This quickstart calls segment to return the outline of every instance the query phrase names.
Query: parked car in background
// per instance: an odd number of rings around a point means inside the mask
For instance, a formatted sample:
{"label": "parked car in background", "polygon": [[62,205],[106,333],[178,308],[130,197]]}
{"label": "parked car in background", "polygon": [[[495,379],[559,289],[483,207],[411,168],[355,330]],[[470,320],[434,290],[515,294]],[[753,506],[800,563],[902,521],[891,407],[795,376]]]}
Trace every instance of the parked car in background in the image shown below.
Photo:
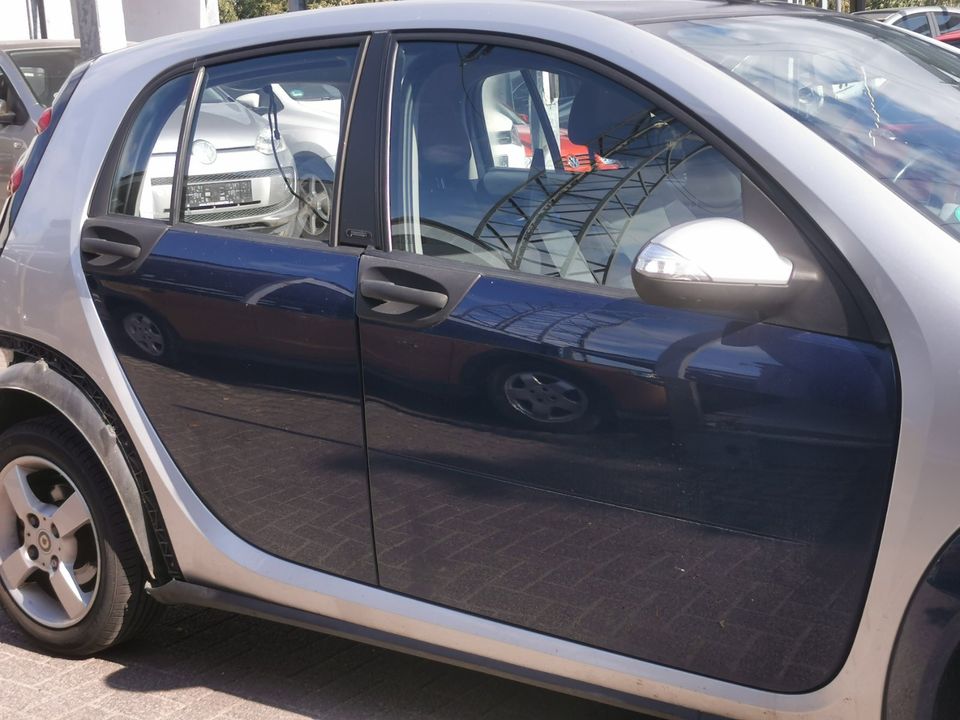
{"label": "parked car in background", "polygon": [[[185,220],[201,224],[237,229],[258,229],[272,234],[298,236],[304,227],[299,198],[291,190],[297,186],[297,168],[283,135],[271,133],[268,120],[219,89],[206,89],[202,95],[195,137],[192,143],[184,201]],[[136,202],[137,212],[144,217],[166,218],[170,211],[175,159],[182,126],[183,112],[181,108],[169,117],[152,152],[142,184],[132,183],[131,188],[140,191],[127,202]]]}
{"label": "parked car in background", "polygon": [[0,207],[6,197],[10,176],[22,154],[36,133],[42,113],[49,107],[63,82],[80,61],[79,43],[75,41],[55,41],[31,40],[0,42]]}
{"label": "parked car in background", "polygon": [[[864,19],[778,2],[494,3],[473,0],[357,4],[238,23],[106,54],[70,76],[34,144],[0,223],[0,604],[26,635],[55,654],[88,656],[131,638],[167,603],[214,606],[378,643],[670,717],[805,720],[952,720],[960,716],[960,334],[960,89],[960,56],[945,45]],[[295,135],[328,166],[326,229],[292,236],[262,222],[220,224],[213,216],[265,202],[243,181],[264,179],[304,208],[300,181],[280,184],[274,170],[296,164]],[[570,148],[583,148],[592,160],[571,173]]]}
{"label": "parked car in background", "polygon": [[936,37],[956,29],[960,28],[960,8],[945,6],[926,6],[920,7],[888,8],[855,12],[853,15],[902,28],[931,37]]}
{"label": "parked car in background", "polygon": [[343,108],[340,90],[331,84],[307,81],[275,83],[259,88],[234,85],[228,89],[239,101],[262,115],[275,111],[278,125],[282,127],[285,143],[293,155],[298,177],[298,193],[302,201],[300,226],[302,236],[324,239],[329,229],[330,202]]}

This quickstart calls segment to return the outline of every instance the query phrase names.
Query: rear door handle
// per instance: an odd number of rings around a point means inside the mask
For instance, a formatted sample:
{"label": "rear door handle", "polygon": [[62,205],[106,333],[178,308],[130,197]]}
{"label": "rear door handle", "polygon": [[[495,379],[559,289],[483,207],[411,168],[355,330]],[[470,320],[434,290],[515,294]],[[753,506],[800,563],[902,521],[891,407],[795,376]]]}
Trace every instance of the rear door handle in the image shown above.
{"label": "rear door handle", "polygon": [[388,302],[398,302],[441,311],[447,304],[449,299],[447,294],[440,292],[425,290],[397,284],[386,280],[364,279],[360,281],[360,294],[367,299]]}
{"label": "rear door handle", "polygon": [[94,255],[129,259],[133,260],[139,258],[141,251],[141,247],[136,244],[125,243],[108,240],[92,236],[83,236],[80,242],[80,248],[82,252]]}
{"label": "rear door handle", "polygon": [[171,227],[167,222],[132,216],[109,215],[91,218],[80,229],[78,245],[81,263],[85,272],[96,276],[115,277],[135,274],[151,254],[156,245]]}

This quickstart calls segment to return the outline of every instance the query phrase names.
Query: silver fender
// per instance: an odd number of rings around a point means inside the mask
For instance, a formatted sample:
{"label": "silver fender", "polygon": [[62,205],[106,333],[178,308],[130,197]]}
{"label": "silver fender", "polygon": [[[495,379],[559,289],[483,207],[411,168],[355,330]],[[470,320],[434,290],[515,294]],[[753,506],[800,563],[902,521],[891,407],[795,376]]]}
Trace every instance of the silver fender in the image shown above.
{"label": "silver fender", "polygon": [[[51,369],[43,359],[32,362],[21,362],[0,369],[0,394],[5,390],[15,390],[30,394],[53,406],[73,424],[82,435],[98,457],[117,493],[133,535],[152,579],[156,577],[154,560],[150,546],[148,529],[139,491],[118,443],[116,430],[104,421],[97,409],[81,390],[63,376]],[[5,364],[0,359],[0,368]]]}

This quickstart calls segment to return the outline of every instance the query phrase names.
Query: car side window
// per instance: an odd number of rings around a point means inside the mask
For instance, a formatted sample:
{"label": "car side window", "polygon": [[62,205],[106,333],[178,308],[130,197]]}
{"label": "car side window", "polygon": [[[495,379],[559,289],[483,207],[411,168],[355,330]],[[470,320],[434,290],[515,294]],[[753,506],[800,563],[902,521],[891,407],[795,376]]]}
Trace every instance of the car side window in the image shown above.
{"label": "car side window", "polygon": [[960,25],[960,13],[940,11],[934,15],[938,30],[938,33],[942,34],[957,29]]}
{"label": "car side window", "polygon": [[894,22],[894,25],[923,35],[930,36],[931,32],[926,12],[921,12],[909,15]]}
{"label": "car side window", "polygon": [[143,105],[133,122],[124,143],[111,187],[109,213],[153,219],[170,220],[170,214],[174,167],[184,110],[193,79],[192,75],[183,75],[168,81],[155,91]]}
{"label": "car side window", "polygon": [[752,222],[744,213],[744,180],[738,167],[678,119],[640,95],[599,74],[554,57],[508,47],[432,42],[411,42],[400,45],[392,106],[390,188],[392,245],[394,249],[549,277],[631,289],[631,267],[638,253],[653,237],[670,227],[700,218],[723,217]]}
{"label": "car side window", "polygon": [[185,183],[182,220],[187,223],[283,236],[328,241],[338,155],[357,56],[356,47],[328,48],[266,56],[210,67],[194,121]]}

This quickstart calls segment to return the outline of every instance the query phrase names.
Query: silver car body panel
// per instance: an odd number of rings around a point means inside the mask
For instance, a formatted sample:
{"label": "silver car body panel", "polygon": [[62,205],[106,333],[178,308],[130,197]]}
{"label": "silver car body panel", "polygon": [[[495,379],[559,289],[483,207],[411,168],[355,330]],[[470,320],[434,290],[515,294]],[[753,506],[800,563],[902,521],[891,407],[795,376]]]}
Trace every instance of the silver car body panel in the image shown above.
{"label": "silver car body panel", "polygon": [[312,155],[321,160],[331,171],[336,166],[338,146],[340,137],[341,107],[341,99],[309,100],[298,100],[289,96],[280,84],[275,84],[273,88],[283,108],[278,114],[279,127],[290,151],[295,155]]}
{"label": "silver car body panel", "polygon": [[118,443],[116,430],[103,422],[99,411],[77,386],[49,367],[44,360],[6,365],[13,356],[5,354],[0,364],[0,394],[6,391],[13,391],[27,393],[43,400],[60,411],[79,431],[96,454],[116,489],[138,547],[147,564],[150,575],[156,578],[155,565],[149,539],[149,533],[137,486]]}
{"label": "silver car body panel", "polygon": [[[92,377],[121,416],[141,455],[186,579],[485,657],[638,696],[736,718],[879,718],[884,680],[900,618],[929,561],[960,524],[960,484],[956,477],[956,429],[960,420],[960,295],[960,245],[818,136],[731,77],[681,49],[627,24],[577,9],[518,3],[413,2],[348,7],[248,21],[150,42],[98,59],[78,88],[41,164],[35,187],[63,187],[56,204],[36,191],[28,195],[0,262],[0,329],[32,338],[64,352]],[[831,683],[806,695],[781,695],[737,686],[515,628],[328,575],[281,560],[250,546],[224,527],[198,499],[165,450],[128,384],[97,316],[81,268],[77,245],[98,173],[123,116],[145,84],[170,67],[206,55],[253,45],[277,48],[282,41],[378,30],[427,28],[490,31],[543,40],[596,56],[641,78],[693,112],[759,164],[803,206],[843,253],[878,305],[894,342],[902,380],[902,427],[890,502],[878,559],[861,622],[847,662]],[[871,198],[869,212],[849,198]]]}

